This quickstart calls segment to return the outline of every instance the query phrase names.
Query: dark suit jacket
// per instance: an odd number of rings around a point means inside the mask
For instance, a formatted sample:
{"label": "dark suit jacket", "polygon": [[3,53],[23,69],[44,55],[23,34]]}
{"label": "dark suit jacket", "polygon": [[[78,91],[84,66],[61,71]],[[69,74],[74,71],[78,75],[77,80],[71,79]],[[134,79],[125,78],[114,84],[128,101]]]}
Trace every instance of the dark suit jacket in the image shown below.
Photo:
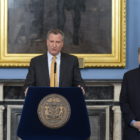
{"label": "dark suit jacket", "polygon": [[[60,75],[59,84],[60,87],[70,87],[79,85],[84,86],[84,83],[81,77],[78,60],[76,56],[70,55],[65,53],[61,53],[60,71]],[[49,74],[48,65],[48,61],[47,54],[43,54],[45,55],[38,56],[32,59],[31,60],[29,69],[25,82],[25,88],[29,86],[49,86],[50,84]]]}
{"label": "dark suit jacket", "polygon": [[133,70],[132,70],[124,74],[124,78],[123,79],[121,91],[120,98],[120,104],[122,112],[122,115],[125,123],[124,128],[124,139],[122,140],[140,140],[140,133],[137,129],[133,128],[130,124],[132,120],[135,120],[140,121],[140,68],[138,68]]}

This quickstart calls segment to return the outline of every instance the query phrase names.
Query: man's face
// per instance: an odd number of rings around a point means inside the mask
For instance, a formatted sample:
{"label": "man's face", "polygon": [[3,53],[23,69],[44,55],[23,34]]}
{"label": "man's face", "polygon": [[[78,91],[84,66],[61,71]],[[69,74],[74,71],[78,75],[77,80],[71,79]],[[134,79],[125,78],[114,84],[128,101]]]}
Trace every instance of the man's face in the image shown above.
{"label": "man's face", "polygon": [[52,33],[48,36],[47,43],[48,52],[54,56],[56,55],[62,50],[64,42],[63,43],[63,38],[61,34],[54,34]]}

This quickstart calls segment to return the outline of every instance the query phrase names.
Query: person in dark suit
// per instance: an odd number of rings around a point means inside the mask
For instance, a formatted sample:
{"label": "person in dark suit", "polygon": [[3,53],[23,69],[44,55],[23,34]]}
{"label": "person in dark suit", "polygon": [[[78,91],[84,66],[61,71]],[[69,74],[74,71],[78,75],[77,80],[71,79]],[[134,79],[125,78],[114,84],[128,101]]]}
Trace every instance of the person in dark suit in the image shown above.
{"label": "person in dark suit", "polygon": [[[120,96],[120,105],[122,113],[122,116],[124,120],[123,138],[123,140],[140,140],[140,67],[129,71],[124,74],[121,91]],[[139,50],[139,64],[140,62],[140,48]]]}
{"label": "person in dark suit", "polygon": [[51,62],[53,57],[55,56],[56,58],[56,65],[55,66],[57,70],[58,87],[81,87],[84,93],[84,83],[81,77],[78,60],[76,56],[71,55],[64,53],[61,51],[64,45],[64,34],[61,30],[57,29],[53,29],[48,32],[46,42],[48,51],[44,54],[33,58],[31,60],[29,69],[25,82],[25,93],[26,93],[29,86],[50,86],[51,68]]}

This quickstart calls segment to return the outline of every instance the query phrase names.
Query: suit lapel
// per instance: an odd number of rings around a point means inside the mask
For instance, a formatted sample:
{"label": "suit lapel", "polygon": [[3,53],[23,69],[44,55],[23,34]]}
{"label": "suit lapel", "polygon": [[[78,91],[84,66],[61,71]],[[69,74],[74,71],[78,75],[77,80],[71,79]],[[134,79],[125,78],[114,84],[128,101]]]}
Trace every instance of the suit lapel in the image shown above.
{"label": "suit lapel", "polygon": [[43,72],[42,70],[44,77],[44,79],[46,79],[47,86],[51,85],[50,84],[49,72],[48,65],[48,58],[47,54],[44,54],[42,64],[43,69],[42,67]]}
{"label": "suit lapel", "polygon": [[64,53],[61,53],[61,57],[60,68],[60,76],[59,81],[59,85],[61,88],[63,84],[62,81],[64,81],[64,77],[65,67],[66,61]]}

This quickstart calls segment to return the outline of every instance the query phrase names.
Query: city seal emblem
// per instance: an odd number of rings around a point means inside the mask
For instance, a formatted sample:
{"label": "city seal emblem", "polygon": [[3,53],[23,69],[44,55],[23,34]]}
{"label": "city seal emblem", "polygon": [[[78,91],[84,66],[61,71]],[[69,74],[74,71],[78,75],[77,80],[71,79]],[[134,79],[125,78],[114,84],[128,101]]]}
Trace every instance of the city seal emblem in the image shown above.
{"label": "city seal emblem", "polygon": [[44,125],[49,128],[54,129],[60,128],[61,127],[65,125],[69,120],[71,114],[71,110],[70,105],[66,98],[65,97],[58,94],[50,94],[46,96],[40,101],[40,102],[38,106],[37,112],[39,119],[42,123]]}

